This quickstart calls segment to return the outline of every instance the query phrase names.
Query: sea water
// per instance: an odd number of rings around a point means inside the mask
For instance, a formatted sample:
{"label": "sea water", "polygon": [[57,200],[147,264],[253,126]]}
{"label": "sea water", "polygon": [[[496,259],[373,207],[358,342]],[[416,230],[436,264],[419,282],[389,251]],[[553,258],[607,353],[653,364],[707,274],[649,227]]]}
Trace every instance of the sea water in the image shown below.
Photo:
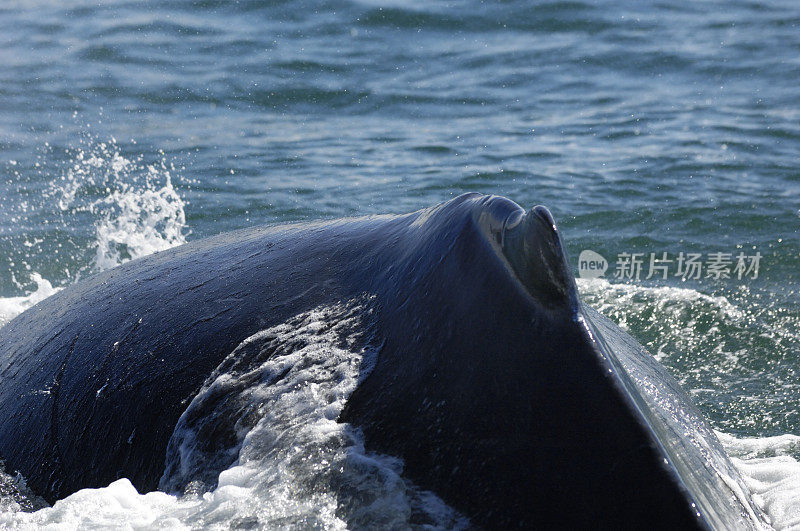
{"label": "sea water", "polygon": [[[84,276],[197,238],[258,224],[411,211],[471,190],[506,195],[526,207],[547,204],[561,227],[577,275],[580,252],[590,249],[608,262],[602,279],[578,279],[583,298],[634,335],[681,382],[710,421],[774,528],[800,528],[800,168],[800,6],[794,1],[610,2],[356,1],[352,2],[68,1],[5,2],[0,13],[0,324]],[[322,339],[310,331],[328,320],[345,323],[341,308],[318,308],[291,330],[272,330],[273,336],[307,333],[316,340],[294,358],[273,361],[290,365],[301,393],[271,396],[269,388],[253,388],[255,404],[285,399],[284,409],[306,423],[283,430],[289,419],[264,416],[247,426],[234,449],[239,461],[217,474],[215,487],[189,489],[184,496],[137,492],[124,478],[102,489],[83,491],[40,511],[41,501],[26,493],[22,479],[0,472],[0,527],[198,527],[398,525],[459,528],[464,518],[402,478],[402,462],[365,452],[358,433],[333,422],[336,406],[355,384],[349,351],[336,350],[349,329],[336,329]],[[699,254],[703,269],[699,277],[679,274],[677,257]],[[730,255],[729,277],[707,274],[715,253]],[[760,257],[758,270],[736,275],[734,265],[738,254]],[[329,359],[332,365],[311,375],[302,360]],[[643,260],[639,276],[623,267],[631,254]],[[671,260],[665,269],[649,276],[651,258]],[[364,487],[348,499],[338,494],[345,484]],[[325,469],[302,451],[324,456]],[[186,467],[193,462],[191,444],[185,446]],[[220,374],[218,385],[242,375]]]}

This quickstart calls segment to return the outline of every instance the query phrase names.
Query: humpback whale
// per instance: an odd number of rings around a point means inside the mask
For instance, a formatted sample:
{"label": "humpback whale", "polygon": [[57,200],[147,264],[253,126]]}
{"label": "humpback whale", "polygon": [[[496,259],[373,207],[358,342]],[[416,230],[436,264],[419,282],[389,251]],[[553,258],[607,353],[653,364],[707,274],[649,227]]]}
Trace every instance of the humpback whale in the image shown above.
{"label": "humpback whale", "polygon": [[[203,413],[187,407],[220,365],[252,362],[240,345],[251,336],[321,305],[360,300],[370,317],[374,359],[362,363],[358,383],[337,419],[361,431],[367,450],[403,459],[403,475],[467,516],[476,528],[544,527],[757,528],[765,521],[709,425],[676,381],[635,339],[581,301],[559,231],[549,211],[540,205],[528,211],[503,197],[467,194],[415,213],[245,229],[197,241],[123,264],[69,286],[15,318],[0,330],[0,456],[7,470],[20,472],[34,491],[52,502],[86,487],[100,487],[125,476],[142,492],[162,488],[178,490],[192,478],[170,481],[164,467],[178,424]],[[223,425],[205,432],[211,446],[228,436]]]}

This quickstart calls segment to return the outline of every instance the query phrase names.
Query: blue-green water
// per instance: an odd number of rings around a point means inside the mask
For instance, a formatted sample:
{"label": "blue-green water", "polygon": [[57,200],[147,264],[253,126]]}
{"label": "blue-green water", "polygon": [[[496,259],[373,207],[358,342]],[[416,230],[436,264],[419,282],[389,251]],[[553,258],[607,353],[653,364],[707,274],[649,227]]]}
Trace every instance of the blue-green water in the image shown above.
{"label": "blue-green water", "polygon": [[[0,7],[0,320],[6,320],[50,290],[125,260],[208,235],[256,224],[415,210],[470,190],[504,195],[527,207],[545,203],[559,222],[575,265],[581,249],[593,249],[613,262],[619,253],[761,253],[758,278],[618,281],[608,272],[609,281],[580,282],[585,299],[628,328],[688,387],[716,429],[743,439],[800,433],[800,6],[795,1],[599,2],[388,2],[124,1],[11,2]],[[800,503],[772,503],[772,513],[783,526],[800,525]],[[767,448],[759,454],[800,456],[797,442]]]}

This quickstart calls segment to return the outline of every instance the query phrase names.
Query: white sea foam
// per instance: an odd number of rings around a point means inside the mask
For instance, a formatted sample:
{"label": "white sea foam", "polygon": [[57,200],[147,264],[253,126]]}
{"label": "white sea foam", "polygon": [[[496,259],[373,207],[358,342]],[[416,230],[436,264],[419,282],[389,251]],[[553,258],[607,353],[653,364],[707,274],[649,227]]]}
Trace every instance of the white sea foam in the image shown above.
{"label": "white sea foam", "polygon": [[577,279],[579,291],[597,310],[612,318],[623,328],[630,327],[625,312],[620,310],[640,302],[650,302],[661,314],[666,313],[678,317],[700,306],[713,309],[720,318],[738,323],[745,315],[743,311],[731,303],[726,296],[711,296],[690,288],[683,288],[668,286],[651,286],[628,283],[612,283],[605,279]]}
{"label": "white sea foam", "polygon": [[158,491],[140,495],[127,479],[120,479],[103,488],[81,490],[51,507],[28,513],[12,510],[0,513],[0,526],[6,529],[32,530],[36,529],[51,530],[92,529],[141,529],[147,527],[158,527],[168,529],[190,529],[176,518],[167,514],[169,510],[175,510],[179,504],[175,497]]}
{"label": "white sea foam", "polygon": [[718,436],[729,454],[734,464],[739,470],[754,500],[770,518],[773,528],[781,530],[800,530],[800,463],[797,459],[800,454],[800,436],[788,434],[778,436],[759,438],[738,438],[717,431]]}
{"label": "white sea foam", "polygon": [[61,288],[54,288],[48,280],[44,279],[37,273],[31,273],[31,280],[36,283],[36,289],[25,295],[14,297],[0,298],[0,327],[17,315],[25,310],[57,292]]}

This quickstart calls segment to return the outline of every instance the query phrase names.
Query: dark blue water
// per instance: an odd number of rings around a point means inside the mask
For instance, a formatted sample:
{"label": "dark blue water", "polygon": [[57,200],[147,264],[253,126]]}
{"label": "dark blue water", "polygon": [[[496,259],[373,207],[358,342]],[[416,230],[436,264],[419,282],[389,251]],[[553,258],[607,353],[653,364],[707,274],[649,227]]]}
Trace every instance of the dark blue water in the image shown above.
{"label": "dark blue water", "polygon": [[415,210],[469,190],[506,195],[524,206],[548,205],[562,228],[574,262],[582,249],[592,249],[613,261],[619,253],[761,253],[759,278],[615,280],[581,283],[585,299],[631,330],[689,389],[716,429],[745,438],[800,433],[800,121],[800,4],[794,1],[599,2],[381,2],[130,1],[76,2],[14,2],[0,7],[0,290],[11,317],[43,280],[57,287],[116,263],[189,240],[255,224]]}

